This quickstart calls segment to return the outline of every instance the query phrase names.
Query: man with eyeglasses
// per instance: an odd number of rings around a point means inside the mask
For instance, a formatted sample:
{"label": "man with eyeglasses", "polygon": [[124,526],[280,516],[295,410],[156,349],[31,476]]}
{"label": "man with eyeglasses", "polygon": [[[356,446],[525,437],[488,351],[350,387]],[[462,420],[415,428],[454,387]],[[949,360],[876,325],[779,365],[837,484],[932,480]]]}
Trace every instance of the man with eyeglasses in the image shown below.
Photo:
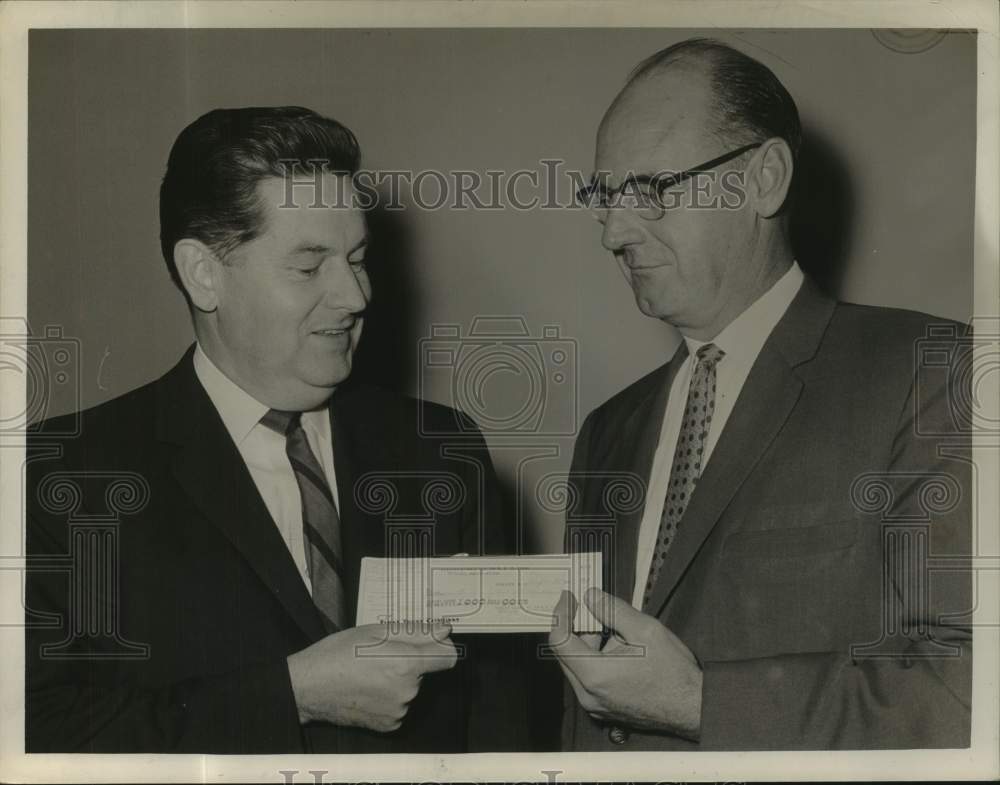
{"label": "man with eyeglasses", "polygon": [[[603,526],[609,486],[627,476],[644,484],[644,505],[617,513],[606,554],[605,589],[579,598],[563,593],[550,641],[568,683],[563,739],[566,750],[709,750],[967,747],[970,736],[972,602],[970,589],[971,485],[966,432],[949,403],[956,391],[920,371],[915,350],[928,334],[962,335],[959,325],[919,313],[845,304],[830,298],[798,267],[789,238],[788,211],[802,133],[794,101],[772,72],[760,63],[719,42],[696,38],[667,48],[640,63],[605,115],[597,135],[595,178],[581,195],[603,226],[602,242],[618,262],[642,312],[673,325],[683,338],[671,360],[590,413],[578,436],[570,476],[575,491],[567,515],[567,548],[595,540],[593,526]],[[606,627],[603,635],[575,635],[569,627],[577,601],[585,601]],[[929,570],[927,557],[954,568]]]}

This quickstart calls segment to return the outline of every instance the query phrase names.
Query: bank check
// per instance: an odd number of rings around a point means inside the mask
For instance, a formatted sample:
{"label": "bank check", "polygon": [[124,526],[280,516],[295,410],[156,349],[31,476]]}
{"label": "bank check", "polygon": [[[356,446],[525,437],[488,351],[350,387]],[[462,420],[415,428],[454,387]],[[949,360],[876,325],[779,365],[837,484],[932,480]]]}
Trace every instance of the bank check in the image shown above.
{"label": "bank check", "polygon": [[428,621],[448,622],[455,633],[498,633],[547,632],[552,626],[553,610],[563,589],[571,590],[579,601],[573,627],[576,632],[600,632],[601,625],[583,604],[583,593],[592,586],[602,588],[601,553],[596,552],[548,555],[406,558],[393,559],[367,557],[362,560],[356,624]]}

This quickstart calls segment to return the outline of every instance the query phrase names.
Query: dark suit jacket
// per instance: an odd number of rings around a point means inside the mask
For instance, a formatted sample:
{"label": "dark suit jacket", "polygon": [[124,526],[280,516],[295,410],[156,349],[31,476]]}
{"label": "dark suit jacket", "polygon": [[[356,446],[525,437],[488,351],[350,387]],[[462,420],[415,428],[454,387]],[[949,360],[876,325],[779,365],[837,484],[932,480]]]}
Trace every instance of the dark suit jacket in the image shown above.
{"label": "dark suit jacket", "polygon": [[[965,747],[970,743],[971,606],[969,565],[972,493],[968,425],[952,402],[962,391],[947,384],[937,355],[924,352],[928,326],[935,323],[945,335],[930,338],[940,349],[962,351],[962,326],[917,313],[837,303],[807,280],[760,353],[699,482],[662,569],[647,610],[681,638],[700,661],[704,674],[701,739],[697,743],[667,734],[617,730],[582,711],[569,689],[563,731],[564,748],[583,750],[698,750]],[[628,477],[642,485],[648,480],[670,384],[680,364],[676,358],[624,390],[589,415],[578,438],[571,472],[580,502],[567,515],[569,545],[597,525],[610,527],[607,581],[616,595],[631,602],[641,504],[608,513],[608,484]]]}
{"label": "dark suit jacket", "polygon": [[[467,655],[451,671],[427,675],[401,729],[388,735],[318,723],[300,727],[284,658],[324,636],[318,613],[233,441],[195,374],[190,350],[176,367],[159,380],[82,414],[79,438],[53,442],[45,434],[67,432],[66,424],[50,420],[30,436],[27,474],[28,622],[27,646],[26,743],[28,751],[262,753],[297,752],[457,752],[521,747],[524,712],[518,677],[501,637],[455,636]],[[349,383],[336,391],[330,406],[349,602],[354,610],[361,558],[411,547],[423,537],[433,554],[507,552],[508,545],[495,504],[496,479],[484,444],[477,430],[450,438],[421,437],[417,407],[433,432],[454,431],[454,411]],[[387,497],[385,480],[396,488]],[[447,445],[457,457],[442,454]]]}

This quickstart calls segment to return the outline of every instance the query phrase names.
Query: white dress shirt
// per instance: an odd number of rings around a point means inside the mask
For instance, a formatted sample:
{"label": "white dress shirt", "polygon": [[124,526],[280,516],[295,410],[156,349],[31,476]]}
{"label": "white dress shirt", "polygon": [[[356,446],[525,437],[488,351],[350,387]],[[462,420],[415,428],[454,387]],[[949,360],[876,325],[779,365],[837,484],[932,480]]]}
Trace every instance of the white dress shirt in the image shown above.
{"label": "white dress shirt", "polygon": [[715,406],[702,463],[704,471],[747,378],[766,340],[798,292],[805,276],[794,261],[788,271],[765,293],[728,325],[711,342],[685,338],[689,354],[676,374],[670,391],[648,482],[646,502],[638,533],[636,571],[632,602],[634,608],[641,609],[646,584],[658,534],[674,454],[698,348],[712,342],[726,353],[716,366],[716,393]]}
{"label": "white dress shirt", "polygon": [[[312,592],[308,573],[302,521],[302,504],[299,488],[285,450],[285,437],[259,423],[270,408],[255,399],[224,374],[197,344],[193,359],[196,375],[212,401],[245,463],[257,488],[291,555],[305,584]],[[339,501],[333,460],[332,437],[328,410],[324,408],[303,413],[301,421],[310,447],[323,469],[338,509]]]}

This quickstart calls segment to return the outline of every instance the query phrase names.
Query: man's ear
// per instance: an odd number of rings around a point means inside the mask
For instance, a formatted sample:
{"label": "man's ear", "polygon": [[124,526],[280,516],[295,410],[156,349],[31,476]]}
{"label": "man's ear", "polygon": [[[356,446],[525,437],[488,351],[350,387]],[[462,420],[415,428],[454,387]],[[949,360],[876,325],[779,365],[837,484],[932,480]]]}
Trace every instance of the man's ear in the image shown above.
{"label": "man's ear", "polygon": [[748,184],[756,211],[761,217],[771,218],[778,212],[786,201],[793,174],[793,156],[788,144],[781,138],[771,138],[762,144],[757,154],[758,165],[748,170],[749,180]]}
{"label": "man's ear", "polygon": [[218,305],[216,286],[217,267],[219,262],[214,252],[203,243],[195,239],[186,238],[178,241],[174,247],[174,262],[182,283],[194,306],[205,313],[215,311]]}

